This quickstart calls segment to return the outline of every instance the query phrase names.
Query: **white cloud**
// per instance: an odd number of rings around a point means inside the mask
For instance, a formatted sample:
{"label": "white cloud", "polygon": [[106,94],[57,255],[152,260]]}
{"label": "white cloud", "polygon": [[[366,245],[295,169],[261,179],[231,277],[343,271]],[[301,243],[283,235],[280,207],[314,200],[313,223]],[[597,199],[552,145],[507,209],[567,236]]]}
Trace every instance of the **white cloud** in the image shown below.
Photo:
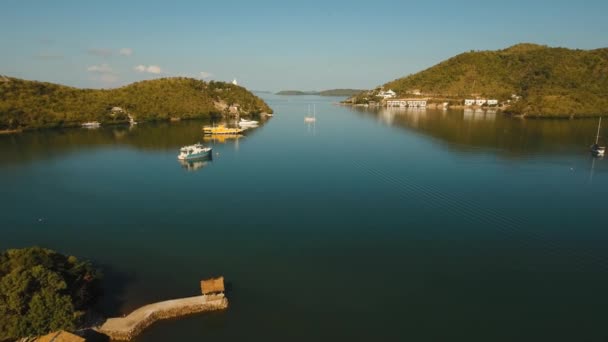
{"label": "white cloud", "polygon": [[132,48],[121,48],[119,51],[119,55],[126,56],[131,56],[133,53],[134,52]]}
{"label": "white cloud", "polygon": [[138,72],[144,72],[154,74],[160,74],[162,73],[162,69],[159,66],[155,65],[151,65],[147,66],[143,65],[137,65],[135,68],[134,66],[134,70]]}
{"label": "white cloud", "polygon": [[213,76],[213,74],[208,72],[203,71],[199,73],[200,77],[204,79],[209,78]]}
{"label": "white cloud", "polygon": [[148,73],[159,74],[162,72],[161,68],[159,66],[153,65],[149,65],[146,70]]}
{"label": "white cloud", "polygon": [[87,67],[87,71],[102,74],[113,74],[114,72],[112,68],[107,64],[103,63],[105,64],[95,65],[94,65]]}

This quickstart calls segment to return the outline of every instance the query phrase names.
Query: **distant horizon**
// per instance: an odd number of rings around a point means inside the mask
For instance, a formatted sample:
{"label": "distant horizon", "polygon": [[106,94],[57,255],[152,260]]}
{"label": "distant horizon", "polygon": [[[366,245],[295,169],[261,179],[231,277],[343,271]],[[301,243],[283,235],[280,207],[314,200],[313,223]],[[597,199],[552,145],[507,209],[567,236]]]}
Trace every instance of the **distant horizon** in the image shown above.
{"label": "distant horizon", "polygon": [[11,33],[1,36],[0,74],[25,79],[56,83],[81,88],[114,88],[146,79],[180,76],[229,82],[235,79],[246,88],[274,92],[283,90],[370,89],[395,79],[424,70],[455,55],[472,50],[498,50],[522,43],[587,50],[608,47],[608,21],[604,20],[608,4],[593,0],[582,6],[564,1],[515,2],[479,6],[474,0],[451,4],[434,1],[421,3],[380,0],[371,9],[369,4],[357,1],[336,1],[329,3],[314,0],[303,4],[291,4],[274,1],[204,4],[194,1],[181,1],[170,5],[160,1],[84,3],[61,1],[51,3],[13,2],[6,4],[0,17],[0,30]]}

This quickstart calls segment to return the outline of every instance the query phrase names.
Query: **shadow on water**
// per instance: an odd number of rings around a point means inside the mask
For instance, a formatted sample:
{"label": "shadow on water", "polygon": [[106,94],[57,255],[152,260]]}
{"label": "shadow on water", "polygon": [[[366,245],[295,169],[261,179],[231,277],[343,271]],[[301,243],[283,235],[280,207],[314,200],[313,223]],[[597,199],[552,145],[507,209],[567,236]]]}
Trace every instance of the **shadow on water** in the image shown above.
{"label": "shadow on water", "polygon": [[88,342],[107,342],[111,341],[109,337],[96,331],[91,329],[86,329],[88,330],[84,331],[83,336]]}
{"label": "shadow on water", "polygon": [[385,108],[373,108],[353,107],[354,112],[366,117],[371,117],[387,125],[424,134],[432,137],[445,144],[450,148],[466,151],[477,148],[493,150],[500,154],[513,157],[524,156],[542,153],[557,154],[578,151],[582,152],[587,150],[592,141],[597,123],[596,119],[523,119],[510,117],[499,111],[488,109],[443,110],[429,109]]}
{"label": "shadow on water", "polygon": [[121,315],[121,309],[127,301],[126,297],[128,285],[132,283],[136,280],[134,273],[129,273],[121,271],[107,264],[97,265],[102,270],[103,276],[102,295],[98,301],[94,309],[97,312],[104,317],[115,317]]}

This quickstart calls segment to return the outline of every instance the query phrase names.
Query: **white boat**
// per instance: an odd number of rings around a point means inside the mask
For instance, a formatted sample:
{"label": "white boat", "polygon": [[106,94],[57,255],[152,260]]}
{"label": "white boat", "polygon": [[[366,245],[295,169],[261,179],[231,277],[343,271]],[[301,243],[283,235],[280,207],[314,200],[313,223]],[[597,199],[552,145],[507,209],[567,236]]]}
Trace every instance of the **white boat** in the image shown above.
{"label": "white boat", "polygon": [[310,115],[310,104],[308,107],[308,115],[304,118],[304,122],[309,123],[316,122],[316,107],[317,106],[313,105],[313,116]]}
{"label": "white boat", "polygon": [[131,126],[139,124],[138,123],[138,122],[134,120],[134,118],[129,114],[128,113],[129,122]]}
{"label": "white boat", "polygon": [[199,143],[193,145],[185,146],[180,149],[180,153],[177,158],[180,160],[192,160],[206,158],[211,155],[212,147],[206,147]]}
{"label": "white boat", "polygon": [[91,128],[89,129],[95,128],[99,128],[101,124],[100,123],[96,121],[91,121],[93,122],[86,122],[81,124],[82,127],[85,128]]}
{"label": "white boat", "polygon": [[606,147],[604,146],[599,145],[600,132],[601,126],[601,116],[598,124],[598,128],[595,142],[590,148],[592,154],[599,157],[605,155],[605,151]]}
{"label": "white boat", "polygon": [[245,126],[251,127],[256,126],[258,126],[259,122],[257,121],[252,120],[248,120],[241,118],[238,124],[242,127]]}

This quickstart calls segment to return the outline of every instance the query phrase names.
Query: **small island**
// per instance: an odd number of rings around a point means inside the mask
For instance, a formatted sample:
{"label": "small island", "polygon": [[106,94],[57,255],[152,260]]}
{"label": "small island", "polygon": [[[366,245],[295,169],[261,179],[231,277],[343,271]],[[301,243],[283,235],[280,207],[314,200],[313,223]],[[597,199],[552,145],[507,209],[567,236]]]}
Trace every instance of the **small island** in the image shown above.
{"label": "small island", "polygon": [[600,116],[608,114],[608,79],[606,75],[608,68],[608,48],[589,50],[575,50],[564,48],[556,48],[533,44],[519,44],[502,50],[494,51],[471,51],[456,56],[418,73],[394,80],[374,89],[359,93],[346,100],[344,104],[364,106],[384,106],[446,108],[467,108],[494,107],[515,116],[542,118],[567,118]]}
{"label": "small island", "polygon": [[98,123],[102,125],[117,124],[127,124],[134,121],[140,122],[214,118],[233,115],[246,116],[259,115],[265,113],[272,114],[272,110],[263,100],[244,88],[234,84],[214,81],[208,82],[190,78],[181,77],[165,78],[136,82],[123,87],[112,89],[81,89],[50,83],[24,80],[10,77],[0,77],[0,132],[11,133],[33,129],[59,127],[77,127],[85,123]]}
{"label": "small island", "polygon": [[325,96],[343,97],[344,96],[353,96],[357,94],[362,92],[364,90],[354,89],[330,89],[332,90],[316,91],[309,91],[289,90],[285,90],[277,92],[276,95],[302,96],[306,95]]}

